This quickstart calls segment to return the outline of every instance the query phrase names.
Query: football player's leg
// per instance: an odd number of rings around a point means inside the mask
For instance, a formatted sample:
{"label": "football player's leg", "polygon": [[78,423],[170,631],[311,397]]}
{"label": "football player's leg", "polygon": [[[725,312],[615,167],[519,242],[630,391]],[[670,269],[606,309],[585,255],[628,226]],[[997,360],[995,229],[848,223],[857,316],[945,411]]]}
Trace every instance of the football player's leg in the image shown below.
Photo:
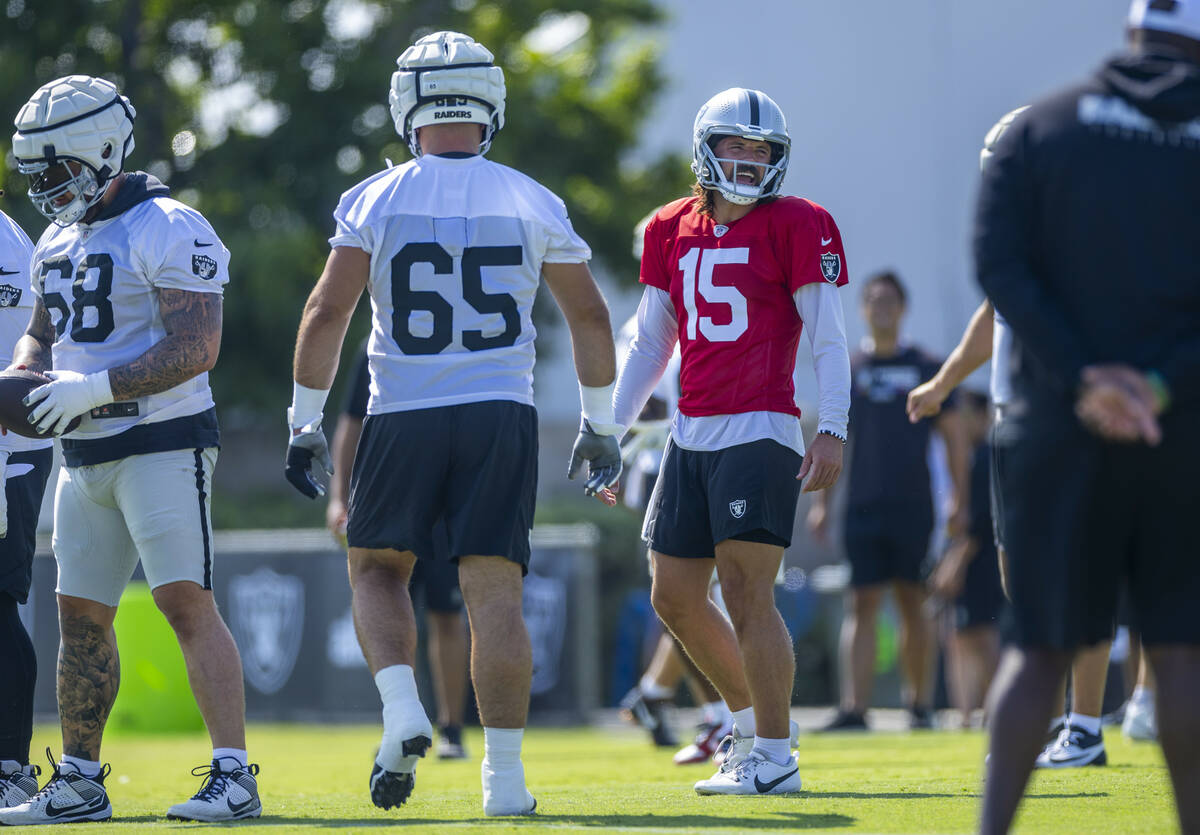
{"label": "football player's leg", "polygon": [[428,654],[437,707],[437,721],[440,727],[438,754],[439,758],[457,759],[467,756],[461,738],[469,659],[466,621],[463,616],[463,604],[456,565],[449,560],[447,534],[444,524],[440,522],[434,534],[435,552],[430,560],[423,561],[425,602],[428,631]]}
{"label": "football player's leg", "polygon": [[1182,832],[1200,832],[1200,719],[1200,714],[1195,710],[1196,694],[1200,689],[1200,646],[1182,644],[1145,646],[1157,680],[1157,718],[1159,737],[1171,777]]}
{"label": "football player's leg", "polygon": [[908,581],[897,581],[892,585],[900,621],[899,648],[906,689],[906,702],[911,711],[914,723],[920,718],[927,718],[932,701],[932,692],[936,647],[934,625],[925,613],[924,605],[927,595],[924,587],[917,583]]}
{"label": "football player's leg", "polygon": [[846,600],[847,611],[844,616],[839,642],[839,656],[841,695],[841,709],[843,714],[861,719],[868,707],[873,684],[876,653],[876,620],[885,589],[882,583],[862,586],[853,586],[847,591]]}

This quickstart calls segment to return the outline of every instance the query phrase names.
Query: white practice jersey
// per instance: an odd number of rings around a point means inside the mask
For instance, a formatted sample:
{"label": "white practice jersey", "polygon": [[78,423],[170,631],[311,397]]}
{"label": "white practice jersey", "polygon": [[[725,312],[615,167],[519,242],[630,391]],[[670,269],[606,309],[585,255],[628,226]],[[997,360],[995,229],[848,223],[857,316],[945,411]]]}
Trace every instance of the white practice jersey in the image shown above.
{"label": "white practice jersey", "polygon": [[[149,196],[113,217],[90,224],[78,223],[67,228],[51,225],[38,241],[33,258],[33,287],[45,306],[57,332],[52,352],[54,368],[90,373],[123,365],[141,356],[166,335],[159,310],[159,291],[166,289],[221,294],[228,279],[229,253],[201,213],[166,196]],[[165,391],[115,405],[103,416],[96,416],[104,407],[84,417],[79,428],[63,437],[80,441],[110,437],[135,427],[198,414],[215,406],[206,372]],[[145,187],[127,178],[123,191]]]}
{"label": "white practice jersey", "polygon": [[330,246],[357,247],[370,254],[369,288],[372,306],[372,330],[368,345],[371,382],[368,415],[490,400],[507,400],[533,404],[534,329],[531,313],[543,263],[581,263],[590,259],[590,249],[572,228],[563,203],[556,195],[518,171],[478,156],[451,158],[428,155],[376,174],[344,194],[334,214],[337,229]]}
{"label": "white practice jersey", "polygon": [[[0,368],[10,366],[15,345],[27,328],[34,303],[34,297],[30,287],[29,273],[33,244],[21,228],[4,213],[0,211]],[[22,452],[52,446],[52,440],[30,439],[11,432],[0,436],[0,452]]]}

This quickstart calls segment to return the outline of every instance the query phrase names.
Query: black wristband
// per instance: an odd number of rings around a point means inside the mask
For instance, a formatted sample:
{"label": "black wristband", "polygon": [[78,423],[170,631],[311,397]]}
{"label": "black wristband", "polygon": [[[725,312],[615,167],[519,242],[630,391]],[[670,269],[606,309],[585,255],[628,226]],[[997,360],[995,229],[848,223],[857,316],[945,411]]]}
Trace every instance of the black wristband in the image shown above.
{"label": "black wristband", "polygon": [[828,435],[837,439],[845,446],[847,438],[831,430],[825,429],[821,429],[816,433],[819,435]]}

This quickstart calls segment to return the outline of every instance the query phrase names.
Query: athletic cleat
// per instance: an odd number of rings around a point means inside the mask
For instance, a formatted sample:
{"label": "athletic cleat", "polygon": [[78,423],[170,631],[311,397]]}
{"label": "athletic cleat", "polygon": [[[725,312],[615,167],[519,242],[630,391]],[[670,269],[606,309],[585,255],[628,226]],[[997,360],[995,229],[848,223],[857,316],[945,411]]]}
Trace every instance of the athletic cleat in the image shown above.
{"label": "athletic cleat", "polygon": [[373,766],[369,782],[372,801],[378,808],[389,809],[404,804],[411,794],[415,784],[415,772],[416,760],[423,756],[432,744],[431,738],[427,736],[417,736],[403,741],[403,760],[400,771],[388,771],[376,760]]}
{"label": "athletic cleat", "polygon": [[468,756],[462,741],[462,727],[457,726],[443,726],[440,731],[437,747],[437,759],[464,759]]}
{"label": "athletic cleat", "polygon": [[502,772],[494,772],[486,757],[481,764],[481,776],[484,814],[488,816],[519,816],[535,814],[537,803],[525,785],[523,765],[519,762],[515,768]]}
{"label": "athletic cleat", "polygon": [[620,701],[620,715],[627,720],[639,724],[650,732],[655,745],[659,747],[675,747],[678,743],[677,739],[667,723],[665,717],[666,700],[653,700],[645,698],[639,687],[635,685]]}
{"label": "athletic cleat", "polygon": [[[723,739],[711,759],[720,766],[722,771],[733,769],[749,755],[753,748],[754,742],[754,735],[743,736],[738,733],[735,727],[728,736]],[[789,721],[789,748],[793,749],[797,748],[799,739],[799,724],[793,720]]]}
{"label": "athletic cleat", "polygon": [[38,783],[37,778],[41,772],[40,766],[32,765],[19,766],[15,771],[5,772],[0,772],[0,808],[7,808],[19,805],[30,799],[38,790]]}
{"label": "athletic cleat", "polygon": [[698,795],[758,795],[791,793],[801,791],[801,780],[796,759],[793,755],[782,766],[765,759],[759,751],[752,751],[736,764],[731,766],[728,759],[713,777],[696,782],[694,789]]}
{"label": "athletic cleat", "polygon": [[933,713],[929,708],[913,706],[909,710],[909,728],[912,730],[920,730],[933,729],[934,725],[933,720]]}
{"label": "athletic cleat", "polygon": [[256,779],[259,769],[258,764],[238,765],[227,771],[222,769],[218,760],[213,760],[211,765],[193,768],[191,774],[205,778],[199,791],[187,801],[170,807],[167,814],[169,820],[220,822],[260,817],[262,810]]}
{"label": "athletic cleat", "polygon": [[1148,741],[1153,741],[1157,739],[1157,729],[1155,703],[1152,696],[1148,694],[1142,698],[1132,699],[1127,703],[1121,727],[1122,733],[1131,740]]}
{"label": "athletic cleat", "polygon": [[1047,748],[1055,744],[1062,732],[1066,727],[1065,721],[1060,717],[1050,725],[1043,747]]}
{"label": "athletic cleat", "polygon": [[1035,764],[1037,768],[1063,768],[1106,765],[1107,759],[1102,734],[1090,734],[1083,730],[1066,726],[1052,745],[1047,746],[1038,757]]}
{"label": "athletic cleat", "polygon": [[723,739],[733,733],[732,719],[723,722],[714,722],[702,723],[699,727],[699,732],[692,743],[679,751],[674,755],[674,762],[679,765],[693,764],[705,762],[714,756]]}
{"label": "athletic cleat", "polygon": [[109,820],[112,816],[112,808],[103,784],[104,780],[111,770],[106,763],[98,776],[91,778],[85,777],[73,769],[63,772],[60,765],[55,763],[48,749],[47,754],[53,767],[53,773],[45,786],[26,801],[10,808],[0,809],[0,825],[37,825]]}
{"label": "athletic cleat", "polygon": [[833,719],[819,730],[823,732],[860,731],[870,730],[865,720],[865,714],[861,713],[839,710]]}

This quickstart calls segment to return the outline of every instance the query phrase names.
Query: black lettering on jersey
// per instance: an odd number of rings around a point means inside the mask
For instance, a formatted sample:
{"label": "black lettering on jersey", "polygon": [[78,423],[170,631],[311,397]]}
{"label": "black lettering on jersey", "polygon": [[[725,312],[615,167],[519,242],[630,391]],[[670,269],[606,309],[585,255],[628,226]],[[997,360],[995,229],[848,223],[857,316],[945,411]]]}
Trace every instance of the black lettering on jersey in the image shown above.
{"label": "black lettering on jersey", "polygon": [[210,280],[216,275],[218,266],[216,260],[206,255],[192,254],[192,269],[194,274],[200,278],[206,280]]}
{"label": "black lettering on jersey", "polygon": [[8,284],[0,284],[0,307],[17,307],[23,293],[21,289]]}
{"label": "black lettering on jersey", "polygon": [[[391,260],[392,320],[392,337],[402,352],[409,355],[438,354],[453,342],[453,306],[439,292],[432,290],[412,290],[411,272],[414,265],[421,263],[430,264],[435,275],[454,275],[454,258],[437,242],[412,242],[405,245]],[[486,293],[483,284],[482,267],[518,266],[523,263],[523,249],[516,245],[465,247],[461,261],[463,299],[481,314],[500,314],[504,323],[504,331],[494,336],[484,336],[481,330],[462,331],[462,345],[471,352],[512,346],[521,333],[521,316],[515,299],[507,293]],[[410,329],[410,316],[415,311],[429,312],[433,321],[432,332],[426,336],[414,335]]]}
{"label": "black lettering on jersey", "polygon": [[[62,294],[50,291],[43,292],[43,301],[48,311],[58,312],[58,317],[54,322],[57,338],[61,339],[66,332],[69,323],[71,338],[78,343],[90,343],[103,342],[115,328],[113,309],[110,299],[114,267],[112,257],[106,253],[93,253],[86,256],[76,270],[69,258],[61,257],[42,261],[39,272],[44,289],[47,274],[58,273],[64,280],[74,276],[71,286],[72,298],[70,305]],[[95,311],[95,325],[84,325],[88,308]],[[85,281],[94,270],[96,278],[95,288],[85,289]]]}

